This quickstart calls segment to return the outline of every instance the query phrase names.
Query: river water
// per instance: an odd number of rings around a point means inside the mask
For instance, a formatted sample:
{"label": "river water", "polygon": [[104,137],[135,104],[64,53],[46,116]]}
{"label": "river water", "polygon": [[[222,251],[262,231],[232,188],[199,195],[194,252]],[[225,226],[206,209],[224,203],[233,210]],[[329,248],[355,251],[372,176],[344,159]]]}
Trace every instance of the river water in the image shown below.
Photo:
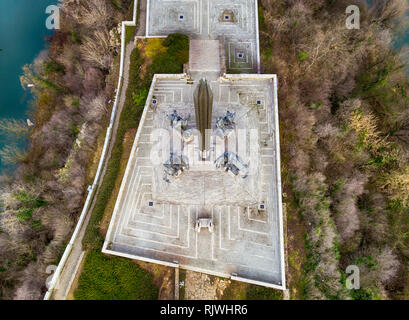
{"label": "river water", "polygon": [[[26,112],[31,97],[30,93],[21,87],[19,78],[22,74],[22,67],[28,63],[32,63],[35,58],[46,46],[46,37],[52,35],[52,31],[47,29],[45,25],[45,21],[48,16],[45,12],[47,5],[56,4],[58,0],[0,0],[0,110],[0,118],[10,118],[27,119]],[[0,137],[0,149],[11,142],[5,136]],[[5,166],[0,163],[0,172]]]}

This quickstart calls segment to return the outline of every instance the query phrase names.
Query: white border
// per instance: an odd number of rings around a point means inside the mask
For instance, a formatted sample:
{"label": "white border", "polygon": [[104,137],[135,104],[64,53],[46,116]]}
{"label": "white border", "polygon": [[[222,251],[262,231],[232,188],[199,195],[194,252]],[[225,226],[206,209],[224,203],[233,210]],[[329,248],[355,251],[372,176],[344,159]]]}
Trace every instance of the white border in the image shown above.
{"label": "white border", "polygon": [[283,223],[282,200],[282,195],[281,172],[281,162],[280,147],[279,124],[278,99],[278,79],[276,73],[273,76],[273,87],[274,99],[275,127],[276,158],[277,184],[277,192],[278,200],[279,218],[280,240],[281,261],[282,279],[282,285],[284,289],[286,288],[285,269],[285,261],[284,254],[285,256],[284,245],[284,230]]}
{"label": "white border", "polygon": [[259,27],[258,8],[258,0],[255,0],[255,7],[256,25],[256,37],[257,55],[257,63],[258,73],[260,74],[261,67],[260,52],[259,33]]}

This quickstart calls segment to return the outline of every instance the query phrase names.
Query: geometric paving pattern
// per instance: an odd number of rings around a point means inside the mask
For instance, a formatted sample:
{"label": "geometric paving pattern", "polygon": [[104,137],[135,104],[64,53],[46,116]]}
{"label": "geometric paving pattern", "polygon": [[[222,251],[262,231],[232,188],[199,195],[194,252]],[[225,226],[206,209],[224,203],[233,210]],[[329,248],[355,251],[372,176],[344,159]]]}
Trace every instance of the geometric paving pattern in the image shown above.
{"label": "geometric paving pattern", "polygon": [[[148,97],[116,203],[103,248],[105,253],[202,272],[285,290],[282,213],[281,208],[281,186],[278,132],[277,79],[275,75],[256,75],[259,65],[257,13],[257,0],[150,0],[147,4],[147,37],[165,36],[176,31],[189,34],[191,39],[190,64],[190,75],[155,75]],[[189,117],[188,127],[195,128],[193,93],[202,77],[206,77],[213,93],[212,129],[216,128],[216,118],[225,115],[227,110],[236,114],[234,130],[226,141],[212,132],[210,143],[210,153],[208,161],[200,161],[197,153],[199,137],[195,135],[193,140],[185,141],[177,134],[171,132],[167,115],[175,111],[184,118]],[[189,159],[189,169],[169,183],[163,180],[163,164],[169,157],[169,146],[175,147]],[[237,153],[249,167],[249,173],[246,179],[216,169],[214,161],[227,150]],[[240,75],[220,75],[220,63],[219,42],[224,46],[227,71],[248,73]],[[213,233],[205,229],[199,233],[195,231],[195,222],[200,218],[213,218]]]}
{"label": "geometric paving pattern", "polygon": [[[218,155],[216,150],[208,163],[192,164],[190,169],[170,184],[162,180],[163,168],[149,157],[157,141],[153,133],[158,129],[166,129],[165,113],[175,110],[180,114],[191,114],[190,123],[194,124],[193,91],[198,83],[197,79],[190,85],[183,74],[170,79],[158,77],[150,91],[144,117],[141,121],[115,208],[104,246],[104,252],[158,263],[166,264],[226,277],[236,276],[241,280],[279,288],[284,288],[281,212],[281,193],[277,186],[280,178],[277,172],[276,116],[275,91],[272,78],[254,75],[250,78],[232,79],[215,77],[210,83],[214,95],[213,118],[225,113],[227,109],[238,114],[237,128],[250,126],[257,131],[257,153],[248,151],[241,156],[255,169],[246,180],[215,169],[213,161]],[[194,230],[195,220],[201,217],[213,217],[214,233],[209,233],[206,229],[199,233]],[[265,203],[266,211],[258,211],[258,203]],[[182,144],[182,149],[188,156],[189,145]],[[217,139],[213,139],[213,145],[217,145]]]}
{"label": "geometric paving pattern", "polygon": [[257,72],[259,62],[258,53],[259,51],[257,37],[258,30],[257,21],[256,0],[149,0],[148,5],[147,28],[147,36],[151,37],[166,36],[171,33],[178,32],[190,35],[191,39],[210,40],[215,40],[222,37],[224,41],[226,56],[226,64],[227,70],[250,73]]}

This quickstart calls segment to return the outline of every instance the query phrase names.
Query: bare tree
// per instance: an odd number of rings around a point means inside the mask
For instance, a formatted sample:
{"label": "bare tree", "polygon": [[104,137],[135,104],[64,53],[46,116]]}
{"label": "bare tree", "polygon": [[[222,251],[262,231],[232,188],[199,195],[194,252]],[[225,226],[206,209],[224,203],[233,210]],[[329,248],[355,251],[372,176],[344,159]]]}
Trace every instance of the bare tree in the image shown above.
{"label": "bare tree", "polygon": [[378,23],[382,25],[387,28],[389,28],[396,25],[397,19],[401,17],[406,14],[409,7],[408,1],[398,0],[378,0],[373,5],[370,10],[373,17],[374,17],[373,22]]}
{"label": "bare tree", "polygon": [[24,120],[20,119],[0,119],[0,132],[1,134],[14,135],[18,137],[27,137],[29,133],[29,128],[27,124]]}
{"label": "bare tree", "polygon": [[112,20],[112,15],[113,13],[108,4],[106,0],[91,0],[86,4],[82,3],[82,11],[81,9],[82,16],[82,20],[87,27],[90,28],[100,29],[109,25]]}
{"label": "bare tree", "polygon": [[85,118],[86,121],[96,122],[100,122],[105,115],[107,114],[108,110],[106,104],[106,98],[105,94],[101,92],[100,94],[93,98],[85,98],[81,103],[81,108],[83,111]]}
{"label": "bare tree", "polygon": [[110,37],[107,31],[100,30],[96,30],[93,34],[93,36],[88,36],[84,37],[83,43],[80,48],[83,58],[91,63],[95,66],[104,70],[107,70],[111,65],[112,61],[112,57],[110,45]]}
{"label": "bare tree", "polygon": [[26,153],[22,150],[19,147],[10,145],[7,145],[0,149],[0,158],[3,164],[6,165],[11,165],[16,164],[24,160],[25,158]]}

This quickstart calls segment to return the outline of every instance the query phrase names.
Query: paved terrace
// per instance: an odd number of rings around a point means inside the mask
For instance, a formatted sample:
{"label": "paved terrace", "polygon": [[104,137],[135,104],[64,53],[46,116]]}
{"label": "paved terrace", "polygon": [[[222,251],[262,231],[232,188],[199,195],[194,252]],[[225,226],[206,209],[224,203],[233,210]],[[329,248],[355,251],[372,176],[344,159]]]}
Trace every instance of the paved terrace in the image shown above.
{"label": "paved terrace", "polygon": [[206,40],[215,40],[220,38],[224,38],[224,42],[226,57],[226,66],[228,71],[233,72],[257,72],[259,68],[258,24],[257,1],[252,0],[148,0],[147,7],[146,37],[162,37],[172,33],[179,32],[190,35],[191,39]]}
{"label": "paved terrace", "polygon": [[[212,161],[224,151],[224,142],[213,136],[210,161],[202,163],[196,160],[195,152],[197,140],[189,143],[179,142],[183,151],[189,158],[191,168],[169,184],[163,181],[163,162],[151,161],[151,152],[160,150],[156,141],[164,136],[155,135],[156,129],[169,129],[169,122],[164,115],[175,110],[181,115],[191,115],[189,126],[195,127],[193,99],[193,90],[198,85],[199,76],[191,84],[186,74],[176,75],[158,75],[154,78],[122,184],[104,246],[103,252],[115,255],[192,270],[281,289],[285,289],[280,180],[276,82],[276,75],[241,75],[213,76],[210,83],[214,96],[213,121],[228,110],[237,112],[237,130],[228,141],[234,141],[242,128],[251,131],[246,138],[248,149],[239,151],[240,156],[251,166],[249,178],[234,177],[216,168]],[[214,233],[204,230],[199,233],[194,231],[195,220],[201,217],[213,217]],[[266,211],[258,211],[258,204],[264,202]],[[234,142],[228,149],[235,148]],[[194,3],[199,1],[185,1]]]}

